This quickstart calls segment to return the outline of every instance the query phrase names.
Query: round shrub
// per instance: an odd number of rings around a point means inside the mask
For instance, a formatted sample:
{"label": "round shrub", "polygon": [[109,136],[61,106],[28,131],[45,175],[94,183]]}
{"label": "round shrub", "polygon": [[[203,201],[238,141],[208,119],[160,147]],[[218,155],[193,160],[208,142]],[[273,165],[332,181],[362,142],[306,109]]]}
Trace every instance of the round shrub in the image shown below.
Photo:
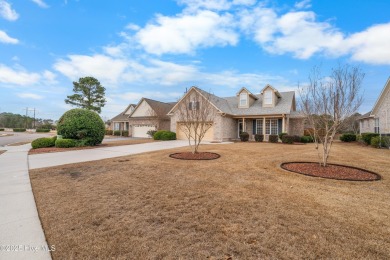
{"label": "round shrub", "polygon": [[355,134],[345,133],[340,136],[340,140],[344,142],[351,142],[356,141],[356,136]]}
{"label": "round shrub", "polygon": [[25,132],[26,130],[26,128],[13,128],[13,132]]}
{"label": "round shrub", "polygon": [[103,121],[97,113],[84,109],[73,109],[64,113],[59,120],[57,128],[58,135],[62,135],[64,139],[74,139],[83,140],[86,145],[96,145],[101,143],[104,137],[105,133],[105,125]]}
{"label": "round shrub", "polygon": [[156,140],[161,140],[162,136],[165,131],[166,130],[160,130],[156,132],[155,132],[153,136],[153,139]]}
{"label": "round shrub", "polygon": [[116,130],[113,132],[115,136],[120,136],[120,130]]}
{"label": "round shrub", "polygon": [[164,131],[161,136],[161,140],[176,140],[176,133],[168,131]]}
{"label": "round shrub", "polygon": [[277,135],[269,135],[269,142],[274,143],[278,143],[279,136]]}
{"label": "round shrub", "polygon": [[369,133],[363,133],[361,134],[362,138],[363,141],[368,145],[372,144],[371,143],[371,139],[374,137],[376,137],[380,135],[376,133],[371,133],[367,132]]}
{"label": "round shrub", "polygon": [[52,138],[39,138],[32,141],[31,145],[33,149],[43,148],[48,147],[53,147],[55,144],[55,140]]}
{"label": "round shrub", "polygon": [[50,129],[39,128],[37,129],[36,130],[37,133],[42,132],[50,132]]}
{"label": "round shrub", "polygon": [[249,140],[249,134],[246,132],[241,132],[239,135],[242,142],[245,142]]}
{"label": "round shrub", "polygon": [[264,138],[264,135],[260,134],[255,134],[255,141],[258,142],[263,142]]}
{"label": "round shrub", "polygon": [[105,135],[113,135],[113,130],[105,130]]}
{"label": "round shrub", "polygon": [[281,141],[282,139],[283,141],[283,136],[287,135],[289,134],[282,132],[284,133],[281,133],[278,135]]}
{"label": "round shrub", "polygon": [[124,137],[128,137],[129,135],[129,131],[125,130],[123,131],[122,132],[122,136]]}
{"label": "round shrub", "polygon": [[67,148],[76,147],[77,143],[75,140],[71,139],[57,139],[55,142],[55,147],[60,148]]}
{"label": "round shrub", "polygon": [[0,131],[4,131],[5,129],[4,128],[0,128]]}
{"label": "round shrub", "polygon": [[375,148],[380,148],[381,141],[379,136],[374,136],[376,137],[372,137],[370,141],[371,146]]}
{"label": "round shrub", "polygon": [[303,136],[299,139],[301,139],[300,142],[305,143],[312,143],[314,141],[312,137],[310,136]]}
{"label": "round shrub", "polygon": [[291,144],[295,143],[294,142],[295,137],[290,135],[283,135],[282,138],[282,143]]}

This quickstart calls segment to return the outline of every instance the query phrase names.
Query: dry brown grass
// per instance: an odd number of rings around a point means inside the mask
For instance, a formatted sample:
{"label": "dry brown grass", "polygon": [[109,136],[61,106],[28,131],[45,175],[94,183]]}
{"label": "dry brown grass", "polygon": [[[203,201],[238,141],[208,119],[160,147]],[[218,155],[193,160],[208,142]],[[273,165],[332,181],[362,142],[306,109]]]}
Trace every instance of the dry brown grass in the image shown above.
{"label": "dry brown grass", "polygon": [[264,143],[237,143],[229,145],[215,145],[203,146],[200,150],[220,153],[221,159],[206,161],[186,161],[169,158],[170,153],[187,149],[176,149],[87,163],[33,170],[30,174],[37,205],[48,243],[55,246],[54,259],[203,259],[224,259],[230,256],[234,259],[315,259],[319,258],[336,259],[390,259],[390,151],[363,147],[353,144],[335,144],[330,161],[364,168],[381,174],[384,180],[373,182],[359,182],[341,181],[309,177],[285,171],[279,168],[280,162],[317,159],[313,145],[279,145]]}
{"label": "dry brown grass", "polygon": [[143,144],[141,143],[159,142],[152,139],[133,139],[129,140],[112,141],[104,143],[95,146],[73,147],[71,148],[62,148],[50,147],[44,148],[30,149],[29,153],[28,154],[30,155],[35,154],[48,153],[59,152],[63,152],[75,150],[80,150],[91,149],[107,147],[121,146],[126,145]]}

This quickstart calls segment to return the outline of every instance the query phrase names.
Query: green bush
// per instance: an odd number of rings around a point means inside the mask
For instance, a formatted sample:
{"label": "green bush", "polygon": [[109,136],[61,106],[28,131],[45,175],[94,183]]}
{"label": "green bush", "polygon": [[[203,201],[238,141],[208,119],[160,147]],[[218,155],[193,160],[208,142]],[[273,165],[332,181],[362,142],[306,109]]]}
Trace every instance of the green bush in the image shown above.
{"label": "green bush", "polygon": [[113,135],[113,130],[105,130],[105,135]]}
{"label": "green bush", "polygon": [[314,142],[313,138],[310,136],[301,136],[300,140],[301,138],[300,142],[305,143],[310,143]]}
{"label": "green bush", "polygon": [[153,139],[156,140],[161,140],[161,138],[162,134],[166,131],[164,130],[158,130],[160,131],[155,131],[157,132],[153,135]]}
{"label": "green bush", "polygon": [[249,134],[246,132],[242,132],[238,135],[240,136],[240,140],[243,142],[245,142],[249,140]]}
{"label": "green bush", "polygon": [[379,136],[375,136],[373,137],[372,137],[370,141],[370,145],[375,148],[379,148],[381,147],[380,142],[381,144],[380,138]]}
{"label": "green bush", "polygon": [[351,142],[356,141],[356,135],[354,134],[349,133],[345,133],[340,136],[340,140],[344,142]]}
{"label": "green bush", "polygon": [[26,130],[26,128],[15,128],[14,127],[13,132],[25,132]]}
{"label": "green bush", "polygon": [[269,142],[274,143],[278,143],[279,136],[277,135],[269,135]]}
{"label": "green bush", "polygon": [[149,130],[147,131],[147,135],[149,135],[152,139],[154,135],[157,131],[158,130],[156,130]]}
{"label": "green bush", "polygon": [[255,141],[258,142],[263,142],[264,138],[264,135],[260,134],[255,134]]}
{"label": "green bush", "polygon": [[375,148],[382,148],[380,147],[389,148],[390,146],[390,137],[388,136],[374,136],[376,137],[372,137],[371,142],[371,146]]}
{"label": "green bush", "polygon": [[71,139],[57,139],[55,142],[55,147],[60,148],[68,148],[75,147],[77,146],[77,142],[75,140]]}
{"label": "green bush", "polygon": [[103,121],[97,113],[95,112],[84,109],[72,109],[64,113],[59,120],[57,127],[57,131],[59,135],[62,135],[64,139],[87,139],[83,141],[85,141],[86,145],[96,145],[101,143],[104,137],[105,133],[105,125]]}
{"label": "green bush", "polygon": [[278,135],[280,140],[282,140],[283,136],[288,135],[288,134],[284,132],[282,133],[281,133]]}
{"label": "green bush", "polygon": [[36,130],[37,133],[44,132],[50,132],[50,129],[39,128],[37,129]]}
{"label": "green bush", "polygon": [[153,139],[156,140],[176,140],[176,133],[164,130],[159,130],[153,135]]}
{"label": "green bush", "polygon": [[282,143],[291,144],[295,143],[294,142],[295,136],[287,135],[282,135]]}
{"label": "green bush", "polygon": [[122,132],[122,136],[127,137],[129,136],[129,131],[125,130],[123,131]]}
{"label": "green bush", "polygon": [[165,131],[161,136],[161,140],[165,140],[163,141],[170,140],[176,140],[176,133],[169,131]]}
{"label": "green bush", "polygon": [[4,131],[5,129],[4,128],[0,128],[0,131]]}
{"label": "green bush", "polygon": [[381,143],[382,147],[389,148],[390,148],[390,136],[382,136],[381,139]]}
{"label": "green bush", "polygon": [[376,133],[362,133],[361,136],[362,136],[362,140],[368,145],[372,144],[371,143],[371,139],[374,137],[376,137],[380,135]]}
{"label": "green bush", "polygon": [[120,134],[120,130],[116,130],[112,133],[116,136],[120,136],[121,132]]}
{"label": "green bush", "polygon": [[31,145],[33,149],[43,148],[48,147],[53,147],[55,144],[55,140],[52,138],[39,138],[32,141]]}

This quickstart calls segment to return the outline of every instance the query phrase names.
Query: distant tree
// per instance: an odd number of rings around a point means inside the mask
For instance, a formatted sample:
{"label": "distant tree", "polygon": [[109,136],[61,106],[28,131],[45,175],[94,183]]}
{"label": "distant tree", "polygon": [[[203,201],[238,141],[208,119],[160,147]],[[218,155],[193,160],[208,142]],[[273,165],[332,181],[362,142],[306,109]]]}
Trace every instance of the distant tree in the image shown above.
{"label": "distant tree", "polygon": [[334,139],[336,133],[340,132],[343,127],[351,121],[347,119],[356,113],[362,102],[362,97],[359,93],[364,74],[359,68],[346,65],[340,65],[334,69],[329,77],[323,77],[317,67],[314,67],[309,77],[309,82],[307,86],[299,87],[300,101],[300,107],[312,129],[311,134],[315,142],[315,146],[318,152],[320,166],[326,166]]}
{"label": "distant tree", "polygon": [[83,77],[85,78],[80,78],[78,82],[73,82],[73,92],[76,94],[69,96],[65,99],[65,103],[89,110],[95,111],[98,113],[100,113],[106,102],[105,97],[105,88],[101,85],[99,81],[93,77]]}

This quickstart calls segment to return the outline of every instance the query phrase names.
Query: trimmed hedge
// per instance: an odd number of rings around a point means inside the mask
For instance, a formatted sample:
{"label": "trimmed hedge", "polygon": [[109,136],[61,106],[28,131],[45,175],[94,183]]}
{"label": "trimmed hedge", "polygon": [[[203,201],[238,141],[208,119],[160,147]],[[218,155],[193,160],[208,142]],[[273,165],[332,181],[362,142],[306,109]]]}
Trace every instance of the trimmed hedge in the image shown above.
{"label": "trimmed hedge", "polygon": [[388,136],[376,136],[371,139],[371,146],[375,148],[379,148],[383,147],[388,148],[390,147],[390,137]]}
{"label": "trimmed hedge", "polygon": [[372,144],[371,143],[371,139],[374,137],[376,137],[380,135],[376,133],[371,133],[367,132],[369,133],[363,133],[361,134],[362,138],[363,141],[368,145]]}
{"label": "trimmed hedge", "polygon": [[64,139],[86,139],[82,141],[84,141],[85,145],[96,145],[101,143],[104,137],[105,133],[105,125],[103,121],[97,113],[89,110],[76,108],[78,109],[72,109],[64,113],[59,120],[57,127],[57,131],[59,135],[62,135]]}
{"label": "trimmed hedge", "polygon": [[26,128],[15,128],[14,127],[13,132],[25,132],[26,130]]}
{"label": "trimmed hedge", "polygon": [[176,140],[176,133],[164,130],[159,130],[153,135],[153,139],[156,140]]}
{"label": "trimmed hedge", "polygon": [[71,139],[57,139],[55,142],[55,147],[60,148],[67,148],[76,147],[77,143],[75,140]]}
{"label": "trimmed hedge", "polygon": [[0,131],[4,131],[5,129],[4,128],[0,128]]}
{"label": "trimmed hedge", "polygon": [[255,141],[258,142],[263,142],[264,138],[264,135],[260,134],[255,134]]}
{"label": "trimmed hedge", "polygon": [[48,147],[52,147],[55,146],[55,141],[57,141],[53,138],[39,138],[32,141],[31,145],[33,149],[44,148]]}
{"label": "trimmed hedge", "polygon": [[239,136],[240,136],[240,140],[243,142],[245,142],[249,140],[249,134],[246,132],[241,132]]}
{"label": "trimmed hedge", "polygon": [[345,133],[340,136],[340,140],[343,142],[352,142],[357,140],[355,139],[357,139],[355,134],[347,133]]}
{"label": "trimmed hedge", "polygon": [[269,142],[274,143],[278,143],[279,136],[277,135],[269,135]]}
{"label": "trimmed hedge", "polygon": [[129,136],[129,131],[125,130],[123,131],[122,132],[122,136],[127,137]]}
{"label": "trimmed hedge", "polygon": [[41,133],[46,132],[50,132],[50,129],[39,128],[37,129],[36,130],[37,133],[40,133],[43,132]]}
{"label": "trimmed hedge", "polygon": [[305,143],[310,143],[314,142],[313,138],[310,136],[303,136],[299,139],[301,139],[300,142]]}
{"label": "trimmed hedge", "polygon": [[113,130],[105,130],[105,135],[113,135]]}
{"label": "trimmed hedge", "polygon": [[278,135],[280,139],[281,141],[283,137],[283,136],[288,135],[288,134],[284,132],[282,133],[281,133]]}
{"label": "trimmed hedge", "polygon": [[116,136],[120,136],[120,130],[116,130],[112,133]]}
{"label": "trimmed hedge", "polygon": [[293,144],[295,139],[295,136],[287,135],[282,135],[282,143],[291,144]]}

